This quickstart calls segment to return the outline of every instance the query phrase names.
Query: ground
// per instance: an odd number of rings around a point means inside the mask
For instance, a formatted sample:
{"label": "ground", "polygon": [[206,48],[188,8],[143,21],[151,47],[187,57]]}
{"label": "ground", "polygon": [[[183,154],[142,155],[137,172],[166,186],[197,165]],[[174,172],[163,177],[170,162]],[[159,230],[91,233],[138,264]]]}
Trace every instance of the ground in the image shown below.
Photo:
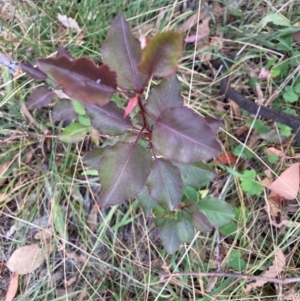
{"label": "ground", "polygon": [[[74,1],[60,0],[11,1],[1,0],[0,5],[1,26],[0,33],[0,61],[1,65],[0,86],[0,300],[6,300],[8,288],[17,278],[16,300],[250,300],[299,300],[297,283],[284,284],[268,281],[264,283],[225,276],[215,278],[197,274],[217,271],[278,278],[299,277],[299,205],[296,197],[291,200],[270,196],[270,190],[262,190],[252,183],[260,183],[268,176],[274,178],[298,161],[299,147],[293,138],[295,133],[287,126],[248,112],[220,94],[219,88],[222,77],[220,71],[213,68],[212,60],[235,55],[235,64],[230,71],[230,85],[253,102],[293,115],[298,115],[300,88],[298,61],[300,37],[300,1],[256,1],[232,0],[209,1],[117,0],[111,1],[89,0]],[[101,59],[101,50],[109,25],[121,12],[131,24],[134,35],[141,39],[166,30],[181,31],[186,39],[183,56],[179,62],[178,76],[182,84],[185,104],[201,114],[221,119],[224,123],[217,135],[223,149],[223,160],[210,162],[210,166],[216,170],[217,177],[198,194],[224,198],[235,209],[236,217],[228,226],[206,233],[198,233],[190,244],[182,245],[175,255],[169,255],[163,248],[152,220],[146,218],[135,200],[104,211],[95,202],[100,189],[97,176],[86,174],[82,156],[95,145],[88,137],[82,142],[70,144],[59,141],[58,136],[66,125],[52,120],[51,110],[53,104],[40,110],[28,110],[26,103],[35,84],[19,68],[19,62],[34,63],[34,58],[54,56],[59,46],[65,46],[73,57],[88,56],[99,63]],[[6,265],[13,252],[25,246],[43,249],[44,259],[37,269],[15,278]],[[245,172],[254,173],[250,186],[237,175]],[[161,273],[193,272],[193,275],[182,274],[177,277],[163,278]],[[297,171],[288,181],[295,180],[300,185]],[[21,249],[20,260],[28,254]]]}

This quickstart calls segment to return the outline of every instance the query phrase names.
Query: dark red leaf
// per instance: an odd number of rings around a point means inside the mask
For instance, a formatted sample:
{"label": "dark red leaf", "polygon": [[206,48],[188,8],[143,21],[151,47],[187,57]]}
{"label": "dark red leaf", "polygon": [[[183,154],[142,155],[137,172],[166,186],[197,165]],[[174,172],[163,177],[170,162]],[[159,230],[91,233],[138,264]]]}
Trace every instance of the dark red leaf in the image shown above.
{"label": "dark red leaf", "polygon": [[99,67],[91,60],[87,58],[80,58],[76,60],[72,60],[68,57],[63,55],[53,58],[39,59],[37,61],[39,68],[57,83],[63,87],[63,91],[70,97],[90,104],[104,105],[108,102],[115,91],[116,87],[116,76],[115,72],[111,71],[107,66],[103,65]]}
{"label": "dark red leaf", "polygon": [[35,88],[30,95],[27,104],[27,108],[30,109],[40,109],[47,106],[51,103],[53,95],[53,91],[48,89],[46,86],[40,86],[36,88]]}
{"label": "dark red leaf", "polygon": [[114,146],[108,147],[103,151],[103,157],[100,163],[99,173],[101,188],[101,193],[99,201],[102,207],[105,208],[122,203],[138,194],[143,188],[150,173],[151,161],[151,157],[146,149],[135,143],[129,143],[118,142]]}
{"label": "dark red leaf", "polygon": [[181,242],[178,235],[177,230],[177,221],[175,220],[166,220],[159,228],[159,235],[163,245],[165,249],[169,254],[173,254],[179,249]]}
{"label": "dark red leaf", "polygon": [[106,105],[102,107],[97,106],[93,105],[85,105],[85,109],[86,113],[90,118],[92,126],[96,129],[101,133],[107,135],[118,135],[123,133],[132,127],[131,123],[129,118],[123,118],[124,110],[120,109],[114,102],[111,102]]}
{"label": "dark red leaf", "polygon": [[69,99],[59,99],[54,106],[52,110],[52,116],[53,120],[58,121],[72,121],[77,115],[74,109],[73,105]]}
{"label": "dark red leaf", "polygon": [[36,67],[35,67],[30,64],[22,63],[21,66],[22,71],[26,73],[28,75],[34,80],[38,82],[41,81],[45,80],[47,77],[47,75]]}
{"label": "dark red leaf", "polygon": [[208,219],[202,212],[198,211],[196,212],[191,214],[192,219],[192,223],[196,230],[203,232],[208,232],[212,230],[212,226]]}
{"label": "dark red leaf", "polygon": [[99,168],[103,153],[104,149],[105,148],[97,148],[95,149],[94,149],[85,154],[83,158],[83,163],[95,169],[97,169]]}
{"label": "dark red leaf", "polygon": [[184,102],[181,93],[181,85],[176,75],[174,75],[166,79],[162,80],[160,84],[152,88],[147,99],[146,103],[145,108],[152,118],[157,119],[164,109],[172,107],[183,106]]}
{"label": "dark red leaf", "polygon": [[220,153],[221,148],[215,137],[214,133],[202,116],[185,107],[177,107],[175,108],[169,108],[163,111],[153,127],[152,142],[155,149],[167,159],[173,161],[181,163],[191,163],[209,160]]}
{"label": "dark red leaf", "polygon": [[60,45],[57,51],[56,57],[61,56],[66,56],[70,58],[72,61],[73,59],[73,58],[69,53],[65,47],[61,46]]}
{"label": "dark red leaf", "polygon": [[171,75],[175,73],[178,67],[177,61],[182,54],[183,48],[183,34],[176,32],[163,32],[156,35],[151,39],[147,43],[145,48],[143,49],[141,61],[138,66],[139,71],[149,76],[166,77]]}
{"label": "dark red leaf", "polygon": [[130,25],[124,18],[122,13],[112,24],[109,29],[107,37],[102,48],[102,58],[104,63],[105,63],[113,70],[117,73],[117,78],[118,86],[124,89],[130,89],[141,90],[145,84],[146,76],[142,74],[138,71],[137,66],[141,58],[141,49],[140,42],[132,35]]}
{"label": "dark red leaf", "polygon": [[150,195],[157,203],[162,204],[170,210],[174,210],[180,203],[182,195],[183,186],[181,177],[179,169],[166,160],[160,159],[156,159],[153,165],[152,170],[147,181],[147,185],[149,190]]}
{"label": "dark red leaf", "polygon": [[216,133],[221,126],[223,125],[223,121],[212,117],[211,116],[207,116],[206,115],[205,120],[214,132]]}

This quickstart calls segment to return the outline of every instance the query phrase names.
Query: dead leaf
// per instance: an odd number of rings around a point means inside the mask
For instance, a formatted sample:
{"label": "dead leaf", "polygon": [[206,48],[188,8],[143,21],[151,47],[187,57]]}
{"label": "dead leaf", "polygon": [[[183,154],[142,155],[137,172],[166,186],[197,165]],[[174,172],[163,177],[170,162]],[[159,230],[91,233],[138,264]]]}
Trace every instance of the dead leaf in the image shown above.
{"label": "dead leaf", "polygon": [[290,156],[285,155],[282,151],[277,149],[273,147],[271,147],[266,150],[267,154],[272,154],[284,159],[291,159],[300,158],[300,155]]}
{"label": "dead leaf", "polygon": [[235,102],[231,100],[230,101],[230,105],[233,111],[234,116],[236,117],[240,117],[241,113],[240,115],[240,106]]}
{"label": "dead leaf", "polygon": [[60,22],[64,27],[72,29],[77,31],[77,33],[80,33],[81,31],[81,29],[76,21],[72,18],[68,17],[65,15],[58,14],[58,19]]}
{"label": "dead leaf", "polygon": [[99,209],[99,208],[98,204],[94,204],[88,216],[87,223],[87,225],[92,232],[95,232],[97,228],[98,225],[97,220]]}
{"label": "dead leaf", "polygon": [[51,238],[54,234],[54,230],[52,226],[51,225],[50,227],[43,229],[38,232],[34,235],[34,239],[39,240],[45,241],[46,240]]}
{"label": "dead leaf", "polygon": [[5,301],[12,301],[14,298],[17,292],[18,288],[18,279],[19,275],[16,273],[14,273],[10,281],[10,282],[6,295]]}
{"label": "dead leaf", "polygon": [[298,192],[299,188],[299,163],[298,163],[291,166],[282,173],[271,185],[267,186],[267,188],[288,200],[291,200],[297,197]]}
{"label": "dead leaf", "polygon": [[[182,24],[178,27],[178,31],[185,32],[189,30],[195,25],[199,23],[207,14],[206,10],[200,8],[200,10],[196,13],[191,16]],[[202,32],[199,30],[198,28],[199,32]],[[198,25],[201,26],[201,24]]]}
{"label": "dead leaf", "polygon": [[230,165],[234,165],[236,163],[237,159],[237,157],[230,152],[224,152],[217,156],[214,160],[214,164],[219,164]]}
{"label": "dead leaf", "polygon": [[[275,253],[275,257],[273,263],[266,272],[262,275],[263,277],[274,278],[278,276],[283,270],[285,266],[285,263],[286,259],[281,249],[278,248]],[[250,290],[261,287],[265,284],[269,282],[265,280],[256,280],[255,282],[250,284],[246,285],[245,290],[244,288],[246,294],[248,294],[252,291]]]}
{"label": "dead leaf", "polygon": [[300,227],[300,223],[299,222],[295,222],[287,220],[283,220],[279,223],[276,223],[276,221],[270,220],[270,224],[273,226],[278,227],[276,228],[281,228],[283,226],[290,227],[288,228],[293,227]]}
{"label": "dead leaf", "polygon": [[33,245],[28,245],[20,248],[14,251],[14,252],[9,259],[7,263],[7,267],[8,267],[10,271],[21,275],[27,274],[32,272],[41,266],[44,262],[46,258],[53,250],[52,244],[45,245],[44,247],[40,247],[39,244],[31,244]]}

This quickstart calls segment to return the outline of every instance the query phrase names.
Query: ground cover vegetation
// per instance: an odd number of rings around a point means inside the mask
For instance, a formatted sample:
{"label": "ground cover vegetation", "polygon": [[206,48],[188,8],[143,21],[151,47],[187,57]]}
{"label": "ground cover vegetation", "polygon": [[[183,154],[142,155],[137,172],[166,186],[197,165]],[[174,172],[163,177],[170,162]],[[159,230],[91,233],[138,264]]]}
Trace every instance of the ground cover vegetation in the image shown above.
{"label": "ground cover vegetation", "polygon": [[299,117],[298,106],[300,91],[299,84],[300,2],[269,1],[152,1],[150,8],[148,1],[81,1],[58,1],[53,10],[53,1],[1,1],[0,61],[1,65],[0,188],[0,300],[249,300],[298,300],[299,264],[299,208],[297,197],[299,186],[298,139]]}

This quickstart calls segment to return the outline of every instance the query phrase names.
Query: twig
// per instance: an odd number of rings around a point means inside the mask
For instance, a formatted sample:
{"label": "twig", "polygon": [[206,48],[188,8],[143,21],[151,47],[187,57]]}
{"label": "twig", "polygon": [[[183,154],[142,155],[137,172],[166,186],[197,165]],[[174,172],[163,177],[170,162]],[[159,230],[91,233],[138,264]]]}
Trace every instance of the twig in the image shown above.
{"label": "twig", "polygon": [[[295,138],[297,145],[300,145],[300,130],[299,132],[300,124],[300,116],[295,116],[263,106],[261,106],[249,100],[234,89],[230,87],[229,80],[229,76],[225,76],[221,81],[220,86],[220,94],[225,95],[225,97],[231,99],[236,103],[242,108],[253,114],[257,114],[262,117],[278,122],[282,123],[292,128],[295,134]],[[233,61],[226,57],[223,61],[221,59],[211,62],[214,68],[217,69],[221,68],[223,65],[222,72],[226,72],[233,64]]]}
{"label": "twig", "polygon": [[251,275],[234,273],[220,272],[182,272],[180,273],[163,273],[159,274],[160,281],[162,281],[168,278],[184,276],[197,276],[218,277],[226,277],[242,279],[251,280],[262,280],[268,282],[282,284],[286,284],[298,282],[300,281],[300,277],[298,277],[282,279],[273,278],[260,276],[255,276]]}

